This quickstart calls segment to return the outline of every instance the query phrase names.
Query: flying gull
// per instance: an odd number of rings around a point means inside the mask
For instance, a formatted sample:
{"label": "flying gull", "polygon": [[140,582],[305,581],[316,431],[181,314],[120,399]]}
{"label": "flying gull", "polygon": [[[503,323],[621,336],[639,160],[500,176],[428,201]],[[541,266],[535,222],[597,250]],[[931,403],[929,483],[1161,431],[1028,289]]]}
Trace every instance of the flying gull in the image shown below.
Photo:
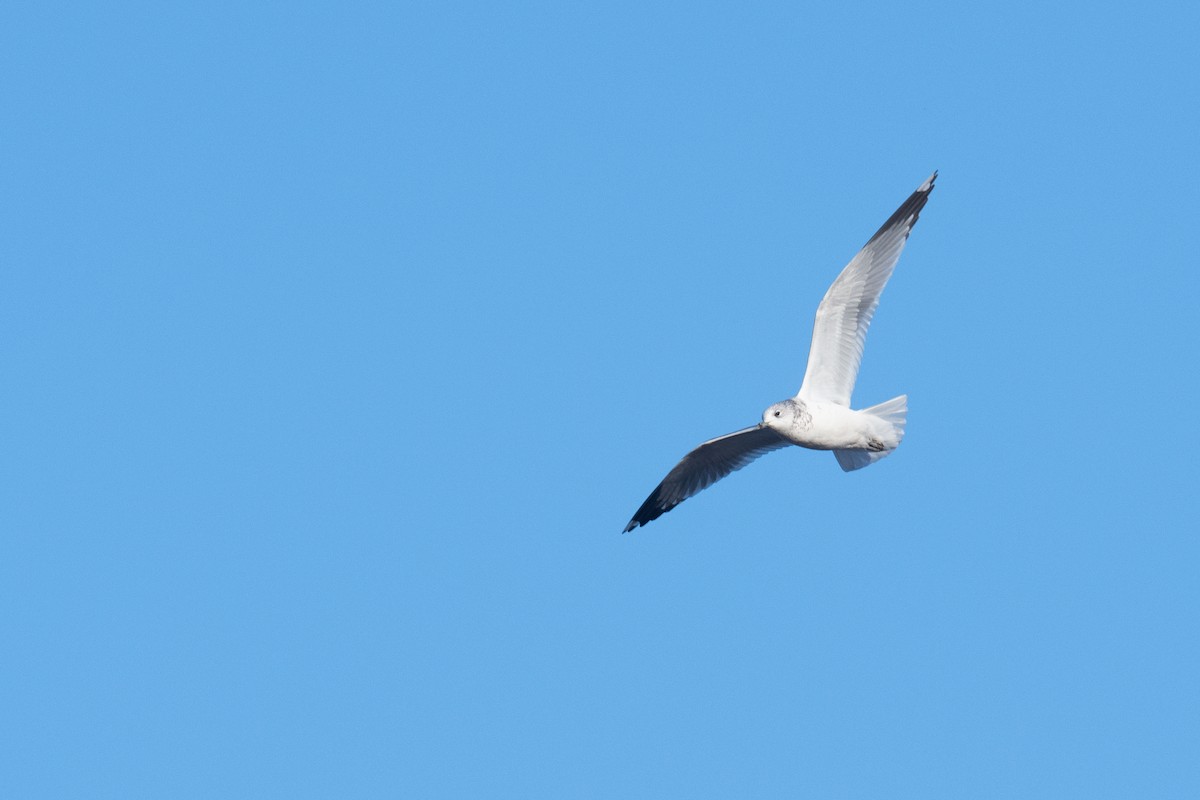
{"label": "flying gull", "polygon": [[898,447],[903,437],[907,407],[906,394],[861,410],[851,410],[850,401],[862,355],[866,335],[882,291],[892,273],[910,233],[928,199],[937,176],[936,170],[891,216],[843,270],[826,293],[817,310],[807,368],[799,393],[764,410],[760,424],[709,440],[692,450],[672,469],[627,523],[626,533],[657,518],[685,500],[766,453],[792,445],[819,450],[832,450],[843,471],[857,470],[883,458]]}

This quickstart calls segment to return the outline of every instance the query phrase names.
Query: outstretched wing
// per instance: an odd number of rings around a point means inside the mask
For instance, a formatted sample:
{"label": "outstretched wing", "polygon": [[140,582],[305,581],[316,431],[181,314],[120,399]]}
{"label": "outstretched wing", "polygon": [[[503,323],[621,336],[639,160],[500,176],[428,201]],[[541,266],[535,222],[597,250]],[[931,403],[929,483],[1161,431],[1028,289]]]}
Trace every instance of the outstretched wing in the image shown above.
{"label": "outstretched wing", "polygon": [[900,207],[884,224],[844,269],[828,290],[817,311],[807,369],[797,398],[809,401],[825,401],[848,407],[860,364],[867,332],[882,291],[893,271],[908,237],[932,189],[937,175],[935,171]]}
{"label": "outstretched wing", "polygon": [[745,466],[765,453],[790,445],[788,441],[770,428],[754,426],[710,440],[693,449],[672,469],[636,512],[624,530],[628,532],[655,519],[732,472]]}

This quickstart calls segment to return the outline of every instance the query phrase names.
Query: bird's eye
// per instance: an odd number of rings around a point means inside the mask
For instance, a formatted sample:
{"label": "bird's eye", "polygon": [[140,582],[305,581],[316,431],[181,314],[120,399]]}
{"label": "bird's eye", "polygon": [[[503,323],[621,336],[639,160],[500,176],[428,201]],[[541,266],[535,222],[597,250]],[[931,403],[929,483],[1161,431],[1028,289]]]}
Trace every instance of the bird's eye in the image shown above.
{"label": "bird's eye", "polygon": [[775,417],[780,417],[781,412],[779,411],[775,411],[774,414]]}

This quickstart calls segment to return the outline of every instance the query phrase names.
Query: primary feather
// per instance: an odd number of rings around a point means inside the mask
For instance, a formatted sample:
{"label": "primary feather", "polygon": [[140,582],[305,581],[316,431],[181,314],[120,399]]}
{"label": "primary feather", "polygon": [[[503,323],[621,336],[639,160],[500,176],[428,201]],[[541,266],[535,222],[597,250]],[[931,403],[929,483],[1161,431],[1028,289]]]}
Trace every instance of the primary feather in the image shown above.
{"label": "primary feather", "polygon": [[657,518],[688,498],[701,491],[732,472],[742,468],[766,453],[790,445],[788,441],[769,428],[754,426],[710,440],[698,446],[689,453],[672,469],[641,506],[623,531],[628,532]]}
{"label": "primary feather", "polygon": [[843,270],[827,291],[817,310],[806,373],[797,397],[804,400],[825,401],[848,407],[860,365],[867,332],[884,287],[891,276],[909,235],[927,201],[937,175],[935,171],[901,206],[884,224]]}

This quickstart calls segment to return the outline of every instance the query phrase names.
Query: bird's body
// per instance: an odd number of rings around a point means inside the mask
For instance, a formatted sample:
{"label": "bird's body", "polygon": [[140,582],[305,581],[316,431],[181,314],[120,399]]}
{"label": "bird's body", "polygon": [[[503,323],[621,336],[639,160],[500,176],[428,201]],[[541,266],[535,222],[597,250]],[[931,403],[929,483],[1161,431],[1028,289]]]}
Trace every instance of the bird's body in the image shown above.
{"label": "bird's body", "polygon": [[[900,442],[892,424],[864,410],[854,410],[844,406],[826,402],[806,403],[800,400],[788,399],[769,408],[763,413],[763,424],[793,444],[810,449],[819,450],[861,449],[866,450],[894,449]],[[775,410],[781,412],[777,418],[774,414]]]}
{"label": "bird's body", "polygon": [[905,394],[862,410],[849,408],[868,328],[883,289],[891,275],[910,232],[926,202],[937,175],[936,171],[897,209],[834,281],[818,307],[805,377],[798,395],[767,407],[759,424],[703,443],[682,459],[643,503],[625,528],[626,532],[657,518],[699,491],[772,450],[794,445],[811,449],[832,451],[844,471],[865,467],[896,450],[904,436],[907,401]]}

